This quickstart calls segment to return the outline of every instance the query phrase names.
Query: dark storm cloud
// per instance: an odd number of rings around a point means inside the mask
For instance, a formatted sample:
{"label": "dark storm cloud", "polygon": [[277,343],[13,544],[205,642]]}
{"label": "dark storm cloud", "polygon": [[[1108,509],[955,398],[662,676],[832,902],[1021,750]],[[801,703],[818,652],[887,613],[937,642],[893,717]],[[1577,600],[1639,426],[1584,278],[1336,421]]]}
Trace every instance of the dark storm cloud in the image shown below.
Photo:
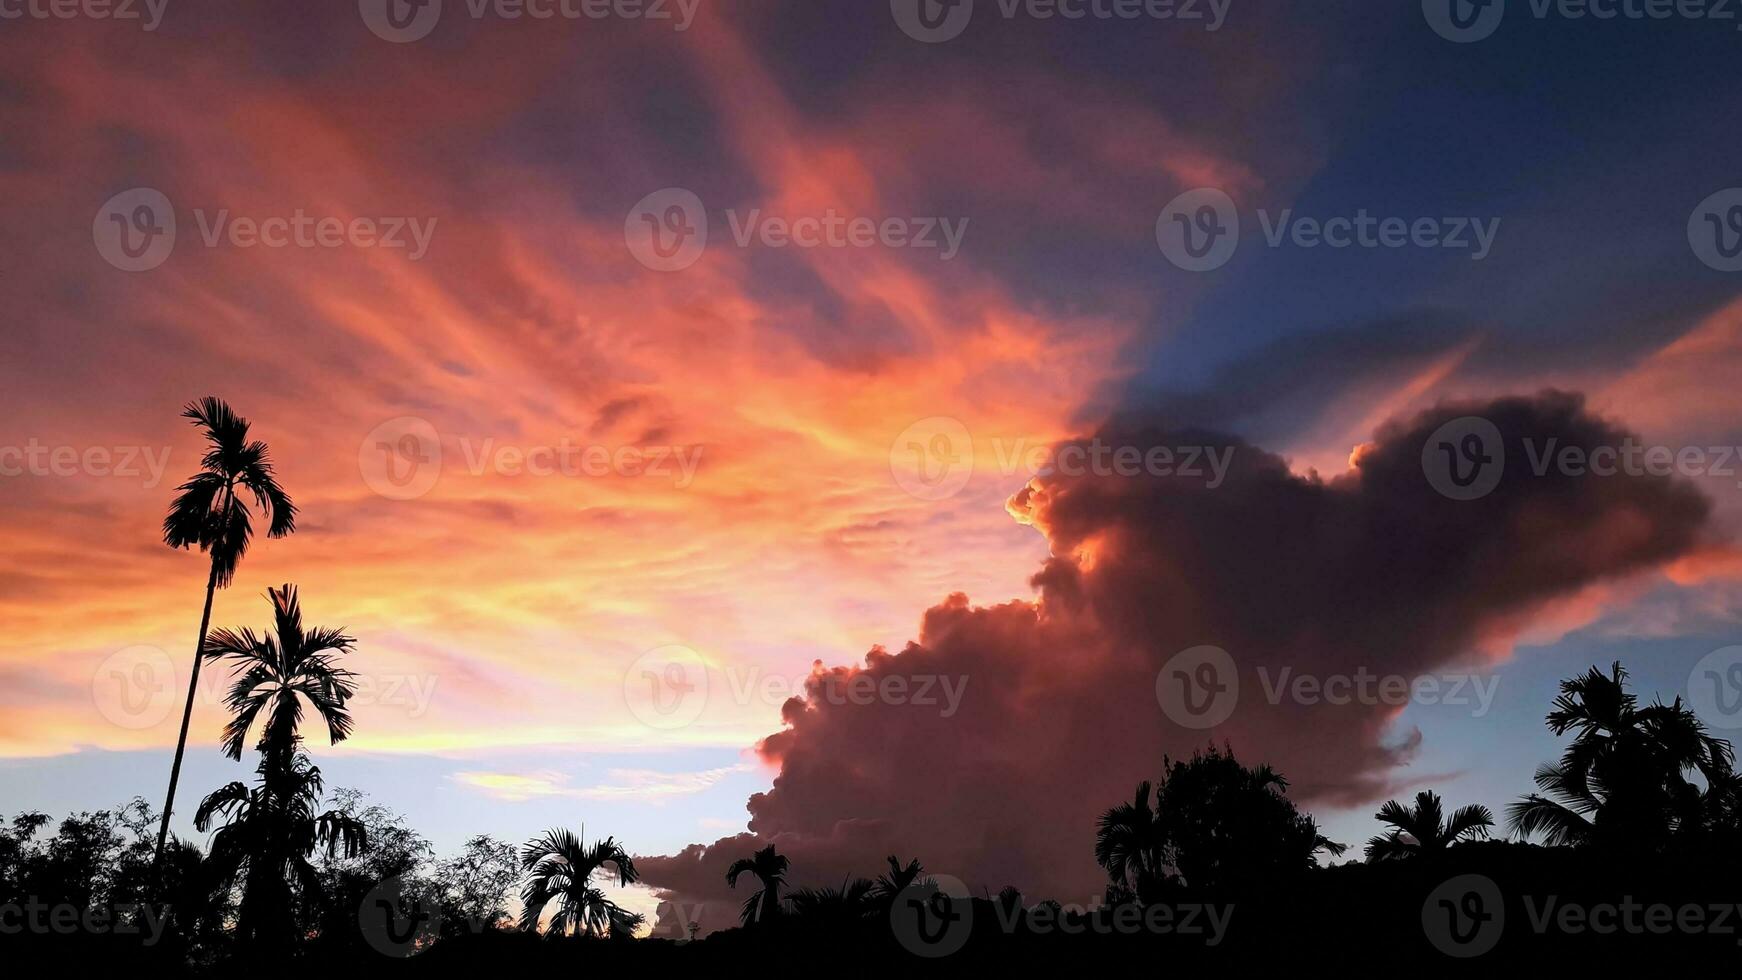
{"label": "dark storm cloud", "polygon": [[[1295,475],[1281,458],[1233,438],[1123,422],[1076,446],[1203,447],[1234,454],[1225,481],[1098,472],[1039,475],[1009,501],[1010,513],[1047,534],[1053,555],[1035,577],[1039,600],[976,608],[958,594],[926,612],[918,638],[896,654],[874,648],[863,666],[814,674],[805,699],[787,702],[783,729],[759,747],[781,770],[771,789],[750,799],[750,834],[639,862],[647,880],[709,929],[728,924],[737,907],[722,880],[727,864],[770,840],[793,858],[796,880],[829,883],[878,868],[885,853],[913,856],[978,888],[1015,884],[1030,894],[1089,898],[1101,882],[1088,846],[1097,814],[1158,770],[1162,758],[1225,739],[1246,759],[1271,762],[1291,780],[1293,795],[1310,804],[1354,805],[1390,792],[1421,734],[1394,726],[1399,704],[1310,702],[1268,694],[1283,669],[1321,679],[1365,673],[1417,678],[1474,666],[1501,651],[1534,614],[1600,583],[1643,571],[1687,553],[1699,543],[1709,511],[1704,497],[1680,481],[1648,476],[1595,479],[1533,472],[1521,447],[1525,439],[1589,448],[1623,443],[1628,432],[1588,412],[1576,394],[1545,394],[1445,406],[1382,427],[1348,474],[1329,481]],[[1494,492],[1473,502],[1449,499],[1431,487],[1422,467],[1422,448],[1442,425],[1465,415],[1489,419],[1505,440],[1509,465]],[[1156,674],[1175,653],[1206,643],[1224,648],[1238,665],[1240,695],[1230,717],[1210,731],[1184,728],[1158,708]],[[828,686],[863,673],[873,680],[959,679],[967,685],[957,712],[890,700],[856,705],[827,697]]]}

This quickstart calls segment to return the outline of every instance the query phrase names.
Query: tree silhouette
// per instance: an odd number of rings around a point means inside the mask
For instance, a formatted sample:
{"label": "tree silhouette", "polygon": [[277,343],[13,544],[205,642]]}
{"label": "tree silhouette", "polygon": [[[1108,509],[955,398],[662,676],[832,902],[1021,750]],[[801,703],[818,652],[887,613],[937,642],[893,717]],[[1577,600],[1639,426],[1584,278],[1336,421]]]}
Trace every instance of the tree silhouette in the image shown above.
{"label": "tree silhouette", "polygon": [[356,854],[328,853],[316,864],[321,889],[299,907],[301,928],[306,935],[318,935],[327,955],[372,954],[358,928],[360,908],[378,908],[374,901],[384,897],[413,914],[439,908],[438,890],[419,873],[434,856],[434,846],[407,823],[405,818],[385,805],[371,801],[361,790],[341,787],[331,792],[330,810],[362,827],[367,848]]}
{"label": "tree silhouette", "polygon": [[195,547],[210,555],[210,569],[195,656],[152,865],[161,864],[180,774],[216,588],[228,587],[253,535],[252,514],[246,498],[250,496],[268,519],[267,537],[280,538],[294,532],[296,507],[275,478],[267,444],[248,440],[249,422],[238,415],[222,400],[210,395],[188,405],[181,414],[202,430],[209,445],[198,472],[180,487],[162,526],[163,542],[176,549]]}
{"label": "tree silhouette", "polygon": [[[1153,812],[1147,805],[1146,785],[1140,785],[1132,804],[1113,808],[1103,816],[1096,854],[1110,873],[1113,897],[1150,901],[1156,888],[1180,883],[1198,889],[1246,889],[1317,867],[1318,852],[1341,855],[1347,848],[1324,837],[1311,817],[1300,812],[1286,796],[1287,780],[1264,764],[1250,769],[1240,764],[1232,752],[1211,747],[1186,761],[1164,760],[1164,777],[1156,788]],[[1149,885],[1149,894],[1137,892],[1139,883]]]}
{"label": "tree silhouette", "polygon": [[260,754],[257,787],[233,782],[204,798],[196,815],[196,826],[204,832],[218,815],[227,822],[214,838],[212,855],[222,873],[243,881],[237,931],[239,940],[278,950],[294,939],[297,890],[312,898],[324,893],[317,871],[308,859],[323,847],[330,856],[342,851],[348,858],[365,850],[369,841],[362,823],[340,810],[316,815],[322,788],[320,771],[301,750],[300,726],[305,701],[324,724],[333,744],[349,736],[352,724],[346,704],[354,692],[351,673],[336,664],[335,654],[351,652],[353,640],[338,629],[304,627],[296,586],[268,590],[275,621],[272,634],[256,635],[250,628],[214,630],[203,648],[204,657],[229,662],[233,681],[224,701],[232,716],[222,732],[224,754],[239,761],[250,729],[265,716],[255,748]]}
{"label": "tree silhouette", "polygon": [[790,914],[812,925],[843,928],[877,913],[877,886],[873,881],[861,877],[845,881],[837,888],[804,888],[796,890],[787,897],[786,904]]}
{"label": "tree silhouette", "polygon": [[1388,860],[1444,851],[1452,845],[1466,838],[1486,837],[1495,820],[1487,807],[1474,804],[1463,807],[1453,813],[1449,821],[1445,820],[1441,799],[1436,793],[1425,791],[1417,794],[1415,805],[1409,808],[1395,800],[1387,801],[1375,815],[1376,819],[1393,827],[1389,833],[1369,839],[1365,852],[1368,861]]}
{"label": "tree silhouette", "polygon": [[296,891],[316,900],[322,892],[318,871],[309,859],[320,850],[352,857],[367,848],[367,836],[361,823],[339,812],[316,813],[322,794],[322,775],[305,754],[294,750],[286,765],[264,754],[257,769],[258,784],[252,788],[234,781],[204,798],[195,816],[196,827],[204,833],[220,815],[226,822],[213,834],[210,858],[225,881],[242,881],[235,928],[237,941],[271,955],[286,954],[296,943]]}
{"label": "tree silhouette", "polygon": [[726,883],[735,890],[737,878],[746,873],[753,875],[761,886],[760,890],[749,896],[741,910],[740,921],[747,926],[753,922],[770,923],[779,913],[780,906],[779,891],[784,884],[784,877],[789,865],[788,859],[776,852],[774,845],[770,845],[755,852],[751,858],[742,858],[734,862],[726,873]]}
{"label": "tree silhouette", "polygon": [[486,835],[477,835],[467,841],[461,854],[440,862],[435,871],[435,882],[442,899],[442,925],[444,929],[496,930],[511,919],[504,897],[520,876],[519,858],[513,846]]}
{"label": "tree silhouette", "polygon": [[[1584,675],[1563,681],[1546,723],[1556,735],[1575,734],[1558,763],[1539,766],[1534,778],[1541,792],[1527,795],[1508,808],[1511,830],[1526,836],[1540,832],[1550,845],[1593,845],[1612,850],[1648,853],[1665,849],[1678,834],[1698,835],[1730,820],[1735,811],[1736,784],[1731,743],[1709,735],[1700,720],[1679,699],[1639,708],[1636,696],[1626,690],[1627,672],[1617,661],[1607,676],[1594,666]],[[1690,778],[1700,775],[1704,789]]]}
{"label": "tree silhouette", "polygon": [[893,905],[900,893],[920,880],[924,874],[923,867],[918,859],[913,859],[903,866],[895,855],[889,855],[886,859],[890,869],[888,873],[880,876],[872,884],[872,900],[885,910]]}
{"label": "tree silhouette", "polygon": [[1110,880],[1109,898],[1115,905],[1132,898],[1149,902],[1158,892],[1166,876],[1162,860],[1168,844],[1162,821],[1150,804],[1152,785],[1145,781],[1138,784],[1133,800],[1106,810],[1099,821],[1095,845],[1096,862],[1108,873]]}
{"label": "tree silhouette", "polygon": [[223,732],[223,751],[230,758],[240,760],[248,732],[264,712],[265,718],[256,749],[281,765],[298,743],[303,702],[307,702],[326,725],[332,745],[348,738],[353,724],[346,704],[354,694],[353,673],[339,666],[335,655],[352,653],[354,640],[340,629],[317,627],[305,630],[296,586],[288,584],[267,592],[274,609],[274,634],[258,637],[250,628],[214,630],[204,648],[205,657],[228,661],[233,680],[224,702],[232,715]]}
{"label": "tree silhouette", "polygon": [[535,933],[546,908],[555,902],[555,910],[548,924],[547,935],[629,936],[645,919],[609,900],[593,880],[609,865],[620,888],[640,880],[627,851],[610,836],[587,847],[578,835],[566,829],[553,829],[522,847],[521,866],[528,876],[522,890],[521,930]]}

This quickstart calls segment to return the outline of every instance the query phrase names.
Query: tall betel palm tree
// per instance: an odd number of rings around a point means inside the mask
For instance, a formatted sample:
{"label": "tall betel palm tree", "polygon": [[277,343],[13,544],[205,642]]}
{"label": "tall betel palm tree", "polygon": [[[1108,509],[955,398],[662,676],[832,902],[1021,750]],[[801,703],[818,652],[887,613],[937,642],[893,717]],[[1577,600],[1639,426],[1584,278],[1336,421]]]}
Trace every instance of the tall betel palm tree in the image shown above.
{"label": "tall betel palm tree", "polygon": [[258,637],[250,628],[214,630],[202,648],[203,658],[228,660],[234,680],[224,702],[233,715],[223,732],[224,754],[239,761],[251,727],[265,715],[255,747],[261,756],[254,789],[235,781],[204,798],[196,815],[196,828],[205,832],[216,815],[227,821],[213,840],[213,857],[224,874],[243,883],[236,930],[243,940],[268,947],[287,948],[294,937],[293,905],[296,887],[306,895],[319,893],[319,880],[308,858],[321,848],[350,857],[368,847],[365,832],[356,820],[337,812],[315,813],[321,797],[321,774],[301,751],[300,725],[305,700],[324,723],[332,743],[344,740],[353,728],[347,705],[354,693],[353,674],[336,664],[336,654],[350,653],[354,640],[336,628],[304,628],[296,587],[267,590],[276,616],[273,634]]}
{"label": "tall betel palm tree", "polygon": [[306,897],[321,894],[320,878],[309,858],[319,851],[353,857],[368,848],[366,829],[358,820],[337,811],[316,814],[322,791],[321,773],[302,752],[294,752],[283,768],[264,756],[257,770],[260,780],[253,789],[238,781],[218,789],[202,801],[195,816],[197,830],[206,831],[218,815],[226,820],[212,837],[210,860],[227,883],[242,880],[235,930],[238,940],[271,953],[287,953],[295,942],[294,883]]}
{"label": "tall betel palm tree", "polygon": [[1415,805],[1409,808],[1395,800],[1387,801],[1375,815],[1376,819],[1393,827],[1389,833],[1371,838],[1365,850],[1368,861],[1388,860],[1444,851],[1464,839],[1486,837],[1495,820],[1488,807],[1474,804],[1465,806],[1454,812],[1449,821],[1445,820],[1441,799],[1436,793],[1425,791],[1417,794]]}
{"label": "tall betel palm tree", "polygon": [[267,537],[280,538],[294,532],[296,507],[276,480],[266,443],[248,440],[249,423],[219,398],[209,396],[187,405],[182,415],[202,430],[209,445],[198,473],[181,485],[163,524],[163,539],[171,548],[197,548],[211,557],[204,607],[188,691],[153,861],[154,868],[160,865],[173,809],[216,588],[228,587],[253,535],[252,514],[246,498],[250,496],[268,520]]}
{"label": "tall betel palm tree", "polygon": [[289,584],[267,591],[274,610],[274,635],[258,636],[249,628],[214,630],[203,648],[205,658],[228,660],[234,679],[224,701],[233,715],[223,731],[223,750],[229,758],[240,760],[249,730],[264,712],[265,719],[256,748],[267,760],[282,766],[298,744],[303,700],[307,701],[326,725],[331,744],[347,739],[354,726],[346,704],[354,694],[353,673],[337,665],[336,655],[350,653],[356,640],[339,629],[319,627],[305,629],[296,586]]}
{"label": "tall betel palm tree", "polygon": [[779,890],[784,884],[784,877],[789,865],[788,859],[776,852],[774,845],[770,845],[755,852],[751,858],[741,858],[732,864],[725,875],[728,886],[734,888],[739,877],[746,873],[753,875],[761,886],[760,890],[749,896],[741,911],[741,922],[747,926],[753,922],[770,923],[780,912]]}
{"label": "tall betel palm tree", "polygon": [[644,922],[644,916],[624,909],[608,899],[593,880],[609,864],[620,888],[640,880],[628,852],[610,836],[587,847],[579,836],[565,829],[554,829],[522,846],[521,863],[529,878],[522,889],[523,909],[519,925],[523,931],[536,932],[545,909],[554,901],[556,905],[546,935],[628,936]]}

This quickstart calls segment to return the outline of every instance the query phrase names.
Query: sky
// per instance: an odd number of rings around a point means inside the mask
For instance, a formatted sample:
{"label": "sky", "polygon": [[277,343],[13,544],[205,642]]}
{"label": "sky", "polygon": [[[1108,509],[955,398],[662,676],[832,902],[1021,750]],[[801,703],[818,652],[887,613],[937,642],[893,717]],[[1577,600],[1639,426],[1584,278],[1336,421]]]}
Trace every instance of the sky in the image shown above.
{"label": "sky", "polygon": [[[931,29],[908,0],[588,5],[482,3],[282,5],[169,0],[100,18],[101,5],[0,4],[0,330],[0,813],[161,802],[202,600],[203,557],[161,544],[162,511],[201,453],[181,406],[213,393],[250,418],[301,512],[293,537],[256,542],[212,612],[216,626],[265,625],[268,586],[297,583],[308,619],[355,635],[356,735],[309,748],[331,784],[363,788],[450,852],[476,832],[518,841],[558,825],[625,840],[651,886],[632,897],[719,925],[736,913],[721,863],[776,841],[804,883],[875,871],[892,851],[981,887],[1086,901],[1098,891],[1093,816],[1211,739],[1279,767],[1333,839],[1363,843],[1379,801],[1426,788],[1500,810],[1559,749],[1541,722],[1559,679],[1621,659],[1644,696],[1688,696],[1720,735],[1742,730],[1742,715],[1697,686],[1739,636],[1737,369],[1742,363],[1742,272],[1724,252],[1742,236],[1735,20],[1681,16],[1587,16],[1516,0],[1459,34],[1439,4],[1157,3],[968,4]],[[1202,730],[1178,722],[1159,688],[1178,654],[1225,649],[1244,685],[1230,717]],[[1509,464],[1497,488],[1465,501],[1430,476],[1442,426],[1489,419]],[[1591,448],[1636,442],[1705,460],[1670,473],[1532,474],[1524,444]],[[247,771],[218,753],[220,671],[202,677],[174,829],[188,837],[197,796]],[[1452,678],[1440,694],[1340,705],[1266,692],[1284,668],[1298,677]],[[1096,446],[1179,450],[1167,474],[1070,470]]]}

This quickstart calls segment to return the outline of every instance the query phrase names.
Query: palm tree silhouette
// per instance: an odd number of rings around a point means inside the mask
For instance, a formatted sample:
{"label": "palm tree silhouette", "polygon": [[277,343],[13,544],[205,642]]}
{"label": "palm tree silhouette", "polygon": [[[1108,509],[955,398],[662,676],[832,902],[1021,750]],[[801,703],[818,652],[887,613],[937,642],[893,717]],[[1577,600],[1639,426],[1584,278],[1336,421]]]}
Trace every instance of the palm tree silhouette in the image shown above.
{"label": "palm tree silhouette", "polygon": [[206,796],[196,812],[195,826],[204,833],[217,815],[225,818],[225,824],[213,834],[210,859],[225,883],[242,879],[242,898],[237,906],[236,939],[269,952],[287,953],[296,941],[292,881],[313,901],[322,893],[319,875],[309,858],[320,850],[352,858],[369,845],[362,823],[340,812],[315,813],[323,791],[320,770],[294,747],[290,758],[282,761],[263,756],[257,769],[258,785],[251,788],[237,780]]}
{"label": "palm tree silhouette", "polygon": [[889,855],[886,859],[890,869],[889,873],[879,876],[872,884],[871,899],[884,908],[888,908],[896,901],[901,892],[921,879],[924,872],[921,864],[918,859],[911,860],[903,866],[895,855]]}
{"label": "palm tree silhouette", "polygon": [[1132,802],[1106,810],[1098,826],[1095,856],[1110,877],[1108,902],[1152,904],[1163,890],[1183,885],[1194,888],[1240,887],[1317,868],[1321,851],[1339,857],[1347,847],[1323,836],[1313,818],[1301,812],[1286,795],[1288,781],[1268,765],[1244,766],[1232,753],[1212,745],[1183,762],[1164,757],[1163,777],[1150,804],[1150,783],[1140,783]]}
{"label": "palm tree silhouette", "polygon": [[639,881],[639,875],[625,849],[610,836],[587,847],[579,836],[566,829],[552,829],[541,837],[527,842],[522,849],[521,864],[528,877],[522,889],[523,909],[519,927],[526,932],[536,932],[545,909],[554,901],[557,905],[548,925],[547,935],[628,936],[644,922],[644,916],[630,912],[609,900],[593,880],[607,865],[612,866],[619,888]]}
{"label": "palm tree silhouette", "polygon": [[785,901],[792,915],[805,919],[810,925],[844,927],[875,914],[877,910],[877,884],[862,877],[844,881],[839,888],[805,888],[794,891]]}
{"label": "palm tree silhouette", "polygon": [[[1730,742],[1710,736],[1698,718],[1678,698],[1671,704],[1656,702],[1642,709],[1626,688],[1627,672],[1617,661],[1606,676],[1594,666],[1586,674],[1564,681],[1546,722],[1555,734],[1575,733],[1558,764],[1543,764],[1534,776],[1541,793],[1529,794],[1508,808],[1510,828],[1523,836],[1541,832],[1548,844],[1594,844],[1611,848],[1647,852],[1661,850],[1680,832],[1697,832],[1728,804],[1736,783]],[[1690,777],[1697,772],[1706,784],[1704,791]]]}
{"label": "palm tree silhouette", "polygon": [[761,886],[760,890],[749,896],[741,911],[741,922],[747,926],[754,922],[769,923],[779,914],[780,904],[779,895],[789,863],[787,858],[776,853],[774,845],[770,845],[755,852],[751,858],[742,858],[733,863],[726,873],[727,886],[734,888],[740,875],[748,873],[754,876]]}
{"label": "palm tree silhouette", "polygon": [[1415,806],[1407,807],[1395,800],[1387,801],[1376,814],[1376,819],[1393,827],[1389,833],[1371,838],[1365,850],[1368,861],[1388,860],[1444,851],[1452,845],[1466,838],[1486,837],[1494,822],[1493,814],[1487,807],[1474,804],[1463,807],[1453,813],[1449,821],[1445,820],[1440,796],[1430,791],[1417,793]]}
{"label": "palm tree silhouette", "polygon": [[1095,846],[1096,861],[1108,874],[1115,892],[1121,896],[1148,897],[1165,877],[1163,864],[1166,845],[1166,833],[1159,816],[1150,804],[1151,784],[1145,780],[1138,785],[1132,802],[1120,804],[1105,811],[1098,825]]}
{"label": "palm tree silhouette", "polygon": [[274,609],[274,635],[258,637],[250,628],[214,630],[203,648],[206,658],[228,660],[234,679],[224,701],[233,716],[223,730],[223,753],[239,761],[248,732],[264,712],[265,719],[256,748],[269,760],[282,766],[297,747],[303,700],[308,702],[327,727],[331,744],[346,740],[354,725],[346,705],[354,693],[353,673],[337,665],[335,654],[351,653],[355,640],[340,629],[320,627],[305,630],[296,586],[288,584],[267,592]]}
{"label": "palm tree silhouette", "polygon": [[209,396],[189,404],[181,414],[202,430],[210,446],[201,461],[201,470],[180,487],[163,524],[163,540],[174,549],[196,547],[210,555],[210,569],[198,640],[153,861],[154,869],[161,863],[186,743],[216,588],[229,586],[252,537],[252,515],[245,496],[250,496],[268,519],[267,537],[280,538],[294,532],[296,507],[274,476],[268,448],[264,442],[248,440],[249,424],[218,397]]}
{"label": "palm tree silhouette", "polygon": [[238,933],[243,939],[273,946],[288,944],[294,881],[307,893],[318,894],[321,886],[308,857],[323,845],[330,855],[342,847],[350,857],[368,846],[362,824],[338,812],[315,815],[321,794],[321,774],[301,751],[300,725],[305,700],[325,724],[333,744],[348,737],[353,725],[346,704],[354,692],[352,673],[336,665],[334,654],[351,652],[353,640],[339,629],[304,627],[295,585],[267,590],[274,609],[274,633],[258,637],[250,628],[214,630],[202,649],[204,658],[228,660],[234,680],[224,702],[233,715],[223,731],[224,754],[239,761],[250,727],[265,714],[256,749],[261,754],[256,788],[235,781],[204,798],[196,814],[196,828],[205,832],[216,814],[226,817],[226,825],[214,839],[213,854],[225,875],[243,877],[243,896],[238,915]]}

